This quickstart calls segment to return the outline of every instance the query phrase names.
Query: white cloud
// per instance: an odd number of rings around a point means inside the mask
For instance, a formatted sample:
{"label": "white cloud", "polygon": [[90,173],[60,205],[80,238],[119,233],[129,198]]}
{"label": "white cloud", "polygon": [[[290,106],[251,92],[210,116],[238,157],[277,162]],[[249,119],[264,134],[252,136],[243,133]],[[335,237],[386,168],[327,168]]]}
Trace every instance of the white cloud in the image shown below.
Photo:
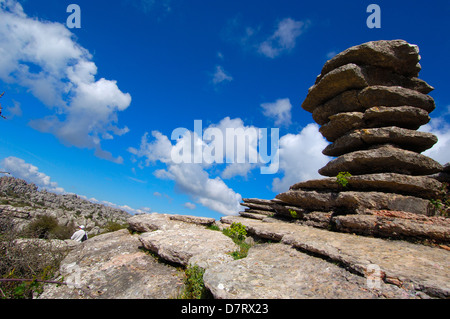
{"label": "white cloud", "polygon": [[277,30],[270,37],[259,45],[259,52],[267,57],[272,58],[276,58],[281,54],[289,51],[296,47],[296,39],[304,32],[308,25],[309,24],[301,21],[296,21],[290,18],[286,18],[278,23]]}
{"label": "white cloud", "polygon": [[22,7],[16,0],[0,0],[0,69],[0,79],[8,83],[18,84],[26,88],[37,98],[54,111],[53,115],[44,118],[31,121],[30,125],[39,131],[53,134],[66,145],[72,145],[82,148],[94,149],[96,156],[119,163],[123,161],[122,157],[114,158],[110,152],[102,150],[101,143],[102,139],[112,139],[114,135],[121,135],[128,132],[128,128],[121,128],[117,126],[119,112],[128,108],[131,102],[131,96],[120,91],[115,81],[107,80],[103,78],[96,80],[97,66],[92,61],[92,55],[75,41],[75,37],[63,24],[39,20],[35,18],[28,17],[24,12]]}
{"label": "white cloud", "polygon": [[184,205],[184,207],[189,208],[187,209],[194,210],[196,207],[196,205],[190,202],[186,202]]}
{"label": "white cloud", "polygon": [[222,66],[216,66],[216,70],[213,76],[213,78],[212,80],[214,84],[219,84],[223,82],[231,82],[233,79],[233,77],[232,77],[226,73]]}
{"label": "white cloud", "polygon": [[14,157],[8,157],[3,159],[0,163],[2,170],[9,172],[12,176],[17,178],[22,179],[30,183],[33,183],[40,188],[52,192],[60,194],[66,193],[63,188],[59,187],[57,183],[51,181],[51,177],[39,171],[38,167],[31,164],[27,163],[22,159]]}
{"label": "white cloud", "polygon": [[[450,124],[442,117],[440,118],[432,118],[430,122],[419,129],[420,131],[432,133],[438,137],[438,142],[430,149],[424,152],[423,154],[432,158],[440,163],[444,165],[450,161]],[[448,109],[450,112],[450,105]]]}
{"label": "white cloud", "polygon": [[275,192],[285,192],[294,184],[299,182],[322,177],[318,174],[318,170],[327,164],[330,159],[321,153],[328,144],[319,131],[319,127],[316,123],[311,123],[304,128],[299,134],[288,134],[280,138],[280,168],[284,173],[283,179],[275,178],[272,185]]}
{"label": "white cloud", "polygon": [[267,117],[271,118],[275,120],[275,125],[280,126],[285,125],[283,126],[288,126],[292,123],[291,120],[291,112],[292,106],[289,99],[279,99],[273,103],[266,103],[260,104],[263,110],[263,114]]}
{"label": "white cloud", "polygon": [[[149,141],[148,134],[144,134],[141,140],[141,144],[139,149],[129,147],[128,151],[138,157],[145,159],[145,165],[147,166],[158,161],[165,164],[167,168],[155,170],[153,174],[160,179],[171,180],[175,182],[175,186],[177,190],[190,196],[194,202],[202,205],[225,215],[230,215],[235,214],[240,211],[240,207],[241,195],[235,192],[225,184],[222,178],[230,178],[236,175],[246,175],[251,168],[243,164],[235,164],[243,166],[233,166],[233,169],[225,170],[221,177],[211,177],[207,169],[212,167],[212,164],[202,160],[196,163],[192,160],[191,163],[177,163],[172,160],[172,154],[182,150],[186,150],[188,154],[186,154],[189,159],[194,159],[196,153],[203,154],[204,149],[209,146],[206,142],[201,139],[197,134],[187,130],[184,135],[179,138],[172,144],[168,137],[158,132],[152,132],[153,140]],[[225,135],[226,128],[240,128],[244,130],[246,128],[241,119],[231,119],[227,117],[221,121],[216,125],[211,125],[207,128],[212,128],[220,130]],[[225,154],[232,154],[225,148],[231,146],[224,143],[222,152],[223,156],[221,159],[226,162]],[[249,151],[241,148],[246,145],[236,145],[236,152],[245,152],[247,158]],[[194,147],[191,147],[191,136],[195,136],[193,142]],[[255,148],[253,140],[248,144]]]}
{"label": "white cloud", "polygon": [[7,119],[11,119],[17,116],[17,117],[21,117],[23,114],[20,103],[16,101],[12,101],[14,105],[6,108],[5,114],[7,118]]}

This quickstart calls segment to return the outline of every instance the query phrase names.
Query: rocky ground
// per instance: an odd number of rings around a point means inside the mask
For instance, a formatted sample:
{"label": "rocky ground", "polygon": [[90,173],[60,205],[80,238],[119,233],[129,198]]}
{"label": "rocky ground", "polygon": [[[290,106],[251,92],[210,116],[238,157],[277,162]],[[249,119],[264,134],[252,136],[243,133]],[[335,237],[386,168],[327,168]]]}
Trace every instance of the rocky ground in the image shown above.
{"label": "rocky ground", "polygon": [[0,177],[0,214],[13,217],[19,228],[23,228],[28,224],[36,217],[42,215],[54,216],[62,226],[72,225],[75,227],[79,225],[85,225],[90,235],[95,235],[101,233],[109,222],[121,224],[125,224],[130,214],[122,210],[91,202],[80,197],[74,194],[68,195],[61,195],[38,189],[36,185],[28,183],[23,180],[10,177]]}
{"label": "rocky ground", "polygon": [[[98,236],[75,247],[61,264],[60,273],[69,285],[65,286],[48,285],[40,299],[66,298],[130,298],[134,299],[149,298],[167,299],[179,297],[183,287],[183,268],[191,263],[205,268],[204,283],[214,298],[223,299],[270,299],[274,298],[289,299],[320,298],[327,299],[361,299],[384,298],[404,299],[429,298],[448,298],[450,294],[450,252],[437,246],[433,247],[401,241],[383,239],[329,231],[269,217],[259,220],[237,216],[223,217],[220,223],[208,218],[154,214],[136,215],[129,219],[130,231],[124,230]],[[255,243],[250,249],[247,257],[236,261],[229,254],[238,248],[231,239],[219,231],[207,229],[207,225],[215,224],[222,228],[237,222],[242,223]]]}

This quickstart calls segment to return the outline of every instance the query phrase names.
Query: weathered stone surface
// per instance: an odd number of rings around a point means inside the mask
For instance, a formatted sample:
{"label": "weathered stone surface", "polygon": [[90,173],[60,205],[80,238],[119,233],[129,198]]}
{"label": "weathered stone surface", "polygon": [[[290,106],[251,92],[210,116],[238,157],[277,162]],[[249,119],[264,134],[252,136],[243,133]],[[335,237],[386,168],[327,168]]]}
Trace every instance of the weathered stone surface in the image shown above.
{"label": "weathered stone surface", "polygon": [[434,217],[429,217],[401,212],[400,216],[403,217],[407,216],[409,218],[400,218],[390,212],[385,212],[388,214],[381,214],[384,212],[373,212],[373,215],[350,215],[334,217],[334,221],[339,231],[368,235],[394,238],[423,239],[432,240],[436,242],[445,244],[450,242],[450,222],[444,218]]}
{"label": "weathered stone surface", "polygon": [[177,269],[157,262],[155,258],[139,249],[140,243],[136,235],[131,235],[126,229],[115,232],[97,236],[75,247],[63,261],[60,268],[61,275],[69,285],[65,286],[47,285],[40,299],[164,299],[177,297],[182,287],[183,279],[182,274]]}
{"label": "weathered stone surface", "polygon": [[276,198],[281,200],[285,202],[302,208],[308,210],[323,210],[328,211],[333,209],[336,205],[336,199],[339,193],[330,191],[314,191],[292,190],[288,191],[277,195]]}
{"label": "weathered stone surface", "polygon": [[204,275],[204,281],[207,288],[211,291],[215,298],[222,299],[299,299],[312,298],[319,299],[380,298],[387,297],[392,298],[413,297],[407,295],[399,288],[382,283],[380,289],[374,290],[368,288],[366,279],[360,276],[352,274],[344,269],[319,258],[313,257],[298,251],[284,244],[265,244],[251,248],[247,257],[227,264],[216,266],[207,270]]}
{"label": "weathered stone surface", "polygon": [[328,141],[333,142],[348,132],[352,130],[361,128],[365,127],[364,117],[364,113],[358,112],[348,112],[346,113],[341,113],[331,116],[330,117],[330,121],[326,124],[320,127],[319,131]]}
{"label": "weathered stone surface", "polygon": [[362,68],[366,80],[370,86],[375,86],[379,85],[384,86],[400,86],[409,89],[417,91],[424,94],[427,94],[434,90],[434,88],[424,81],[415,77],[408,77],[400,75],[389,69],[372,66],[366,66]]}
{"label": "weathered stone surface", "polygon": [[359,274],[364,275],[370,265],[379,265],[385,282],[396,284],[414,291],[424,292],[429,295],[448,299],[450,295],[450,252],[440,248],[414,244],[402,241],[394,241],[335,232],[289,223],[267,223],[260,221],[228,216],[221,219],[225,223],[239,222],[246,226],[248,232],[257,236],[261,234],[263,238],[275,240],[277,239],[286,244],[330,259],[341,263]]}
{"label": "weathered stone surface", "polygon": [[242,206],[247,207],[251,209],[253,209],[265,211],[272,212],[274,211],[271,205],[266,204],[262,204],[248,203],[245,202],[240,204]]}
{"label": "weathered stone surface", "polygon": [[300,208],[296,206],[291,206],[286,204],[282,205],[283,204],[273,203],[272,206],[278,215],[286,216],[288,217],[292,217],[291,211],[293,211],[297,214],[298,218],[302,218],[304,214],[308,213],[310,212],[302,208]]}
{"label": "weathered stone surface", "polygon": [[412,175],[428,175],[442,171],[442,166],[437,162],[427,156],[389,146],[381,146],[379,148],[354,152],[343,155],[334,160],[330,161],[327,165],[319,170],[319,174],[330,177],[337,176],[340,172],[347,171],[353,175],[357,175],[388,172]]}
{"label": "weathered stone surface", "polygon": [[161,258],[170,262],[186,266],[191,263],[196,264],[202,268],[206,268],[217,263],[227,262],[233,259],[228,253],[235,251],[237,247],[231,239],[220,232],[209,230],[203,227],[191,225],[191,226],[185,224],[182,229],[175,229],[159,230],[142,234],[139,239],[144,247],[160,256]]}
{"label": "weathered stone surface", "polygon": [[408,129],[415,130],[421,126],[426,124],[430,121],[430,117],[427,111],[419,108],[410,106],[388,107],[381,106],[379,107],[373,107],[364,111],[364,119],[366,127],[382,127],[395,126]]}
{"label": "weathered stone surface", "polygon": [[135,215],[128,219],[129,228],[134,231],[139,232],[146,232],[153,231],[161,229],[170,229],[179,224],[174,221],[170,223],[169,215],[163,214],[154,213],[150,214],[145,214]]}
{"label": "weathered stone surface", "polygon": [[338,207],[344,207],[356,213],[364,213],[365,209],[378,210],[389,210],[410,212],[416,214],[427,214],[428,210],[429,201],[427,200],[412,196],[408,196],[381,192],[367,192],[347,191],[345,192],[340,192],[336,199],[335,205]]}
{"label": "weathered stone surface", "polygon": [[197,216],[181,215],[172,215],[168,217],[170,220],[179,221],[180,221],[191,224],[206,226],[212,225],[215,221],[215,219],[213,218],[201,217]]}
{"label": "weathered stone surface", "polygon": [[393,127],[359,129],[352,131],[337,139],[335,142],[324,149],[323,154],[329,156],[339,156],[351,152],[368,148],[371,145],[391,143],[403,149],[420,153],[432,147],[438,140],[434,134],[405,129],[393,126]]}
{"label": "weathered stone surface", "polygon": [[246,203],[250,203],[264,205],[269,205],[273,202],[271,200],[267,200],[254,198],[250,199],[251,198],[246,198],[242,200],[244,201],[242,202]]}
{"label": "weathered stone surface", "polygon": [[349,214],[363,212],[367,209],[382,210],[399,210],[419,214],[427,214],[427,209],[430,201],[418,197],[379,192],[369,192],[347,191],[336,192],[332,191],[319,191],[288,190],[290,191],[277,195],[276,197],[288,203],[310,210],[317,210],[330,211],[336,209],[345,209]]}
{"label": "weathered stone surface", "polygon": [[359,102],[358,95],[362,90],[350,90],[342,93],[331,99],[323,104],[316,107],[312,113],[314,121],[320,125],[324,125],[329,121],[329,117],[340,113],[353,112],[363,112],[367,109]]}
{"label": "weathered stone surface", "polygon": [[443,168],[443,172],[450,173],[450,163],[447,163]]}
{"label": "weathered stone surface", "polygon": [[409,89],[398,86],[369,86],[361,91],[358,97],[362,105],[368,108],[376,106],[381,106],[392,107],[409,105],[421,108],[430,113],[435,109],[435,103],[432,97],[414,90]]}
{"label": "weathered stone surface", "polygon": [[[378,174],[356,175],[347,178],[348,184],[345,189],[347,191],[379,191],[389,193],[394,193],[414,196],[427,199],[436,199],[443,185],[434,178],[423,176],[414,176],[392,173],[380,173]],[[334,191],[343,190],[337,181],[336,177],[332,177],[322,179],[312,180],[301,182],[291,186],[290,190],[330,190]]]}
{"label": "weathered stone surface", "polygon": [[367,109],[364,113],[360,112],[346,112],[333,115],[329,117],[329,122],[322,126],[319,130],[324,137],[330,142],[334,142],[345,134],[357,129],[389,127],[395,126],[401,128],[416,130],[421,126],[427,124],[430,120],[428,113],[422,109],[409,106],[403,106],[399,107],[374,107]]}
{"label": "weathered stone surface", "polygon": [[309,112],[313,112],[315,108],[339,94],[345,91],[353,89],[360,89],[368,86],[360,67],[354,64],[347,64],[336,69],[330,72],[323,77],[319,83],[310,88],[307,96],[302,105],[303,109]]}
{"label": "weathered stone surface", "polygon": [[387,41],[384,40],[380,41],[373,41],[352,47],[340,53],[327,62],[324,66],[321,73],[322,76],[335,69],[341,66],[351,63],[359,65],[370,65],[390,69],[399,74],[416,77],[419,73],[421,69],[419,64],[420,59],[419,50],[416,45],[412,45],[403,40],[399,40]]}

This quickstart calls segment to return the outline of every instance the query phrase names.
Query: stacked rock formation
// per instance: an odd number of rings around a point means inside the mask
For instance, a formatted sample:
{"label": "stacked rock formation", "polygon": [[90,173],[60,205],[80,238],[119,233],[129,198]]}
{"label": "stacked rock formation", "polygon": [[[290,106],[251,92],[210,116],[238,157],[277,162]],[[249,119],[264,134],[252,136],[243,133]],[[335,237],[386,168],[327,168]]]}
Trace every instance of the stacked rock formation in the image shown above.
{"label": "stacked rock formation", "polygon": [[[438,197],[443,184],[429,175],[440,173],[444,170],[442,165],[421,153],[430,148],[437,142],[437,137],[430,133],[416,131],[419,127],[429,122],[429,115],[435,108],[434,100],[428,95],[434,88],[417,77],[421,68],[418,47],[402,40],[369,42],[346,50],[327,62],[301,107],[312,114],[315,121],[321,126],[320,132],[331,144],[323,152],[326,156],[336,157],[318,172],[328,178],[303,182],[293,185],[288,192],[277,195],[275,200],[262,202],[254,199],[245,201],[242,205],[248,207],[244,215],[255,218],[259,216],[276,214],[294,218],[312,226],[394,237],[405,235],[411,230],[398,230],[403,227],[411,228],[411,222],[422,224],[413,232],[420,237],[428,237],[422,233],[424,223],[431,225],[441,224],[441,220],[429,216],[435,214],[430,208],[430,200]],[[438,231],[440,240],[446,241],[450,235],[447,221],[442,220],[445,226]],[[346,183],[339,183],[336,176],[347,171]]]}

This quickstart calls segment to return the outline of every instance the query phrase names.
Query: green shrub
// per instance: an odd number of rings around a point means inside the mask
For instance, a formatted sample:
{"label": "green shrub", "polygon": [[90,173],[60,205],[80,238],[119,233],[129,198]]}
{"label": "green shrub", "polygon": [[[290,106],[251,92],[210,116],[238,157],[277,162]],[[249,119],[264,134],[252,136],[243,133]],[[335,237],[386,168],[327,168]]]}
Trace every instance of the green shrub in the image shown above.
{"label": "green shrub", "polygon": [[348,178],[352,177],[352,175],[348,172],[340,172],[336,177],[338,184],[345,188],[348,184],[349,183]]}
{"label": "green shrub", "polygon": [[245,226],[240,223],[233,223],[230,227],[223,230],[223,233],[235,241],[241,241],[245,240],[247,234]]}
{"label": "green shrub", "polygon": [[196,265],[190,265],[185,269],[185,273],[184,286],[185,284],[184,290],[181,296],[182,299],[205,299],[209,297],[208,292],[204,284],[203,277],[204,273],[204,269]]}
{"label": "green shrub", "polygon": [[245,226],[240,223],[233,223],[229,228],[225,228],[222,232],[233,240],[233,242],[239,246],[238,250],[231,253],[230,254],[235,260],[244,258],[247,256],[250,245],[246,243],[245,242],[245,241],[247,234]]}
{"label": "green shrub", "polygon": [[25,229],[22,235],[29,238],[52,239],[60,239],[62,240],[70,238],[73,232],[73,226],[66,226],[60,225],[55,217],[46,215],[40,215],[33,220]]}

